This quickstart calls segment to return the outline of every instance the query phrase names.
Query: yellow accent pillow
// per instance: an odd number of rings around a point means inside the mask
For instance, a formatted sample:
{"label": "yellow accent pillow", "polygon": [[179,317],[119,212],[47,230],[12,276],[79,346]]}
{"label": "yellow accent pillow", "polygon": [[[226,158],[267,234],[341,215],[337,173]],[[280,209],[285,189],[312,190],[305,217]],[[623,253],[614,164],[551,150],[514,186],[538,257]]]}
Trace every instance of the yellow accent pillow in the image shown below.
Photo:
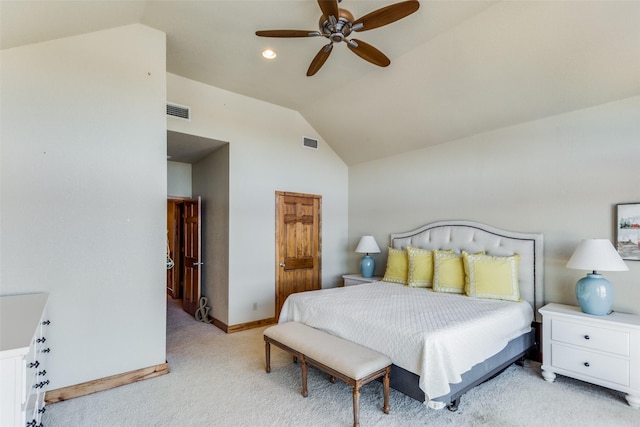
{"label": "yellow accent pillow", "polygon": [[408,263],[407,251],[393,248],[388,248],[388,255],[387,264],[384,276],[382,280],[388,282],[397,283],[407,285]]}
{"label": "yellow accent pillow", "polygon": [[431,287],[433,282],[433,252],[430,250],[418,248],[407,247],[408,261],[408,285],[411,287]]}
{"label": "yellow accent pillow", "polygon": [[498,299],[512,301],[520,301],[519,285],[518,278],[518,268],[520,257],[518,254],[510,256],[494,256],[478,254],[469,254],[463,251],[463,261],[466,275],[465,284],[465,292],[468,296],[489,299]]}
{"label": "yellow accent pillow", "polygon": [[465,285],[465,276],[462,255],[447,251],[433,250],[434,265],[433,290],[439,292],[463,294]]}

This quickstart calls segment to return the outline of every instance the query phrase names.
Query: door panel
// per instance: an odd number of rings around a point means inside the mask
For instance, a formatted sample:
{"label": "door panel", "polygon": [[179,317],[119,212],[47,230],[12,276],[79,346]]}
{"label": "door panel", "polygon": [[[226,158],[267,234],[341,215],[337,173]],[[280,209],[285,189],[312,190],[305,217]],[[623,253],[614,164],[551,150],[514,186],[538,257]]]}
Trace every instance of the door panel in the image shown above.
{"label": "door panel", "polygon": [[277,319],[285,299],[292,293],[320,289],[321,279],[321,196],[292,193],[276,192],[276,309],[275,313]]}
{"label": "door panel", "polygon": [[201,206],[201,197],[183,202],[183,219],[182,223],[183,229],[183,270],[184,274],[183,295],[183,310],[194,316],[198,308],[201,294]]}

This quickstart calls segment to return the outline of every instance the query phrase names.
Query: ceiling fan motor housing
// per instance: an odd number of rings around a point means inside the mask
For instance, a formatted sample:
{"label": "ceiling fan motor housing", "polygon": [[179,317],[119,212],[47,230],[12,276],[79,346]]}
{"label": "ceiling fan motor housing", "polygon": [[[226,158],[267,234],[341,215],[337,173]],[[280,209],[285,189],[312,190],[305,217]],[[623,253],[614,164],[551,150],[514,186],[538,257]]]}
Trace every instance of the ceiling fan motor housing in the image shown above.
{"label": "ceiling fan motor housing", "polygon": [[319,24],[320,31],[324,36],[328,38],[333,42],[340,42],[350,35],[352,30],[352,23],[355,19],[351,12],[345,9],[339,9],[339,16],[336,22],[323,15],[320,19]]}

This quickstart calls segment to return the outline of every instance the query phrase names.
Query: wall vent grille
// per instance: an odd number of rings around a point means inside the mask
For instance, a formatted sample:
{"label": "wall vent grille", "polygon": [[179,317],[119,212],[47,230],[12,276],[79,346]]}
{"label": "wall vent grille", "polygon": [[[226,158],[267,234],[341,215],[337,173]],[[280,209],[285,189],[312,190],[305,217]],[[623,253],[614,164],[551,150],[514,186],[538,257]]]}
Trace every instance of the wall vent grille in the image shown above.
{"label": "wall vent grille", "polygon": [[303,137],[303,146],[312,149],[317,150],[318,148],[318,140],[306,137]]}
{"label": "wall vent grille", "polygon": [[166,114],[170,116],[186,120],[190,120],[190,107],[180,105],[171,103],[166,103]]}

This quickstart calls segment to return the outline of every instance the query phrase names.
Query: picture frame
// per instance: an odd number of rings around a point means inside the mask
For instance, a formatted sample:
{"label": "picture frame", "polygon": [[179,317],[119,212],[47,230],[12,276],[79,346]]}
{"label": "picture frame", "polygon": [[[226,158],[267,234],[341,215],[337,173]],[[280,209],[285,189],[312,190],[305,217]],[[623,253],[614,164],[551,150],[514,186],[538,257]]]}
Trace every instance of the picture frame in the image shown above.
{"label": "picture frame", "polygon": [[624,203],[616,205],[616,248],[623,260],[640,261],[640,202],[636,203]]}

